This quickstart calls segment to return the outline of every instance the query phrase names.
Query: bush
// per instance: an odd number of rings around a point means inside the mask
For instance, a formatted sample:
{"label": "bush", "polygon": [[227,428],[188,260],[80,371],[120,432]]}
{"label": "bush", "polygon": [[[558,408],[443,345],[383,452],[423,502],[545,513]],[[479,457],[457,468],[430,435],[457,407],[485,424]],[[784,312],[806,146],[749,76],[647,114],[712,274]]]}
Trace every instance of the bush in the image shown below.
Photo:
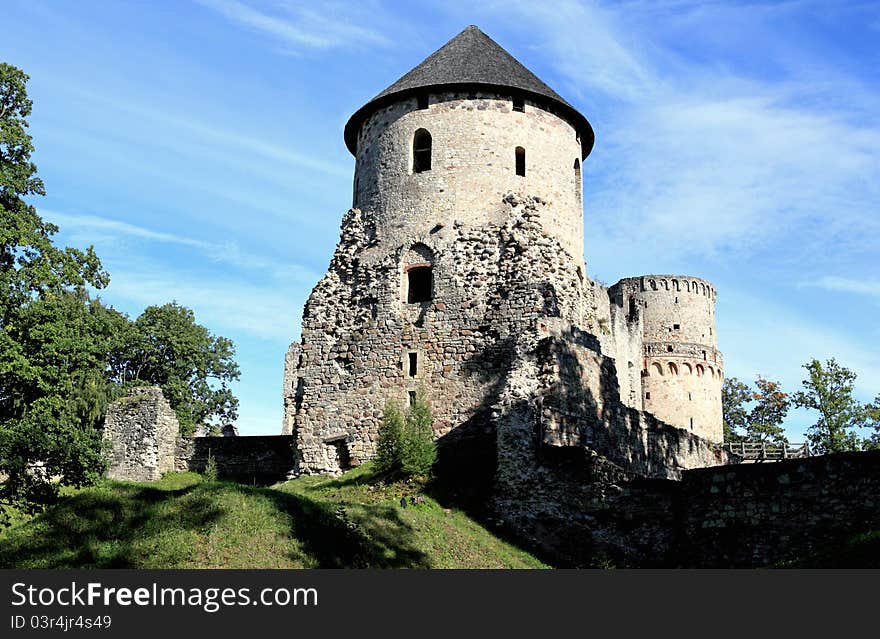
{"label": "bush", "polygon": [[218,477],[218,471],[216,461],[209,448],[206,464],[202,474],[206,480],[212,482],[217,481]]}
{"label": "bush", "polygon": [[433,420],[432,414],[424,392],[418,392],[405,417],[397,403],[389,400],[385,406],[379,431],[374,462],[378,471],[384,473],[399,472],[405,476],[428,475],[435,461],[437,453],[432,424]]}
{"label": "bush", "polygon": [[401,444],[400,460],[402,472],[406,475],[427,475],[435,463],[437,455],[436,446],[432,424],[433,420],[432,413],[426,397],[423,391],[419,391],[411,405],[406,417]]}
{"label": "bush", "polygon": [[398,403],[388,400],[385,405],[383,412],[383,418],[379,428],[378,437],[374,462],[379,472],[392,472],[398,470],[400,466],[401,448],[404,426],[404,419]]}

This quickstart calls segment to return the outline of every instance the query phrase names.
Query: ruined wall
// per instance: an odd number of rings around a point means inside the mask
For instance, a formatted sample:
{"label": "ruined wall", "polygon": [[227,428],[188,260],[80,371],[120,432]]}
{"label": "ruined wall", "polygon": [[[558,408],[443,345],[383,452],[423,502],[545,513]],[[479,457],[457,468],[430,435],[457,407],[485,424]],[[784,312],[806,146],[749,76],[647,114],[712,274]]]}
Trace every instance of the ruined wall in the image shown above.
{"label": "ruined wall", "polygon": [[139,481],[150,481],[159,479],[163,473],[175,469],[175,443],[179,433],[179,425],[176,415],[164,397],[159,387],[134,388],[129,395],[114,402],[108,406],[105,418],[103,436],[111,445],[111,457],[107,476],[112,479]]}
{"label": "ruined wall", "polygon": [[[301,390],[294,398],[298,461],[301,472],[337,472],[371,458],[384,404],[388,398],[405,404],[411,391],[424,387],[434,409],[436,434],[441,437],[454,427],[480,417],[493,404],[515,355],[509,345],[541,317],[559,317],[578,323],[585,314],[583,273],[573,258],[545,229],[547,203],[539,198],[509,194],[498,200],[504,222],[473,227],[457,222],[421,235],[414,233],[390,252],[377,244],[370,217],[354,208],[343,219],[342,236],[327,274],[315,288],[304,309],[300,362],[287,387],[296,382]],[[406,293],[408,268],[425,264],[432,265],[432,300],[409,304]],[[410,366],[410,353],[416,357],[415,375]]]}
{"label": "ruined wall", "polygon": [[209,454],[215,461],[219,477],[247,483],[270,484],[285,480],[294,467],[294,438],[289,435],[269,436],[199,437],[179,438],[176,442],[174,453],[174,470],[181,471],[203,472],[207,463]]}
{"label": "ruined wall", "polygon": [[839,454],[761,464],[746,464],[721,468],[707,468],[685,472],[680,487],[676,558],[679,565],[707,567],[747,567],[783,564],[787,561],[810,558],[809,564],[840,560],[843,550],[858,534],[880,531],[880,451]]}
{"label": "ruined wall", "polygon": [[[580,170],[575,171],[575,159],[580,166],[581,146],[576,130],[564,119],[526,100],[524,113],[513,111],[511,96],[483,91],[472,93],[431,93],[427,109],[419,109],[416,97],[402,100],[371,114],[360,130],[357,145],[354,206],[374,217],[378,241],[394,246],[401,244],[411,235],[427,234],[436,224],[451,225],[456,219],[466,226],[482,226],[488,222],[503,223],[507,214],[500,202],[508,192],[528,193],[549,203],[541,211],[546,232],[559,241],[578,266],[583,267],[583,215]],[[412,148],[414,133],[421,128],[432,134],[432,170],[413,173]],[[515,148],[525,148],[526,174],[523,178],[515,173]]]}

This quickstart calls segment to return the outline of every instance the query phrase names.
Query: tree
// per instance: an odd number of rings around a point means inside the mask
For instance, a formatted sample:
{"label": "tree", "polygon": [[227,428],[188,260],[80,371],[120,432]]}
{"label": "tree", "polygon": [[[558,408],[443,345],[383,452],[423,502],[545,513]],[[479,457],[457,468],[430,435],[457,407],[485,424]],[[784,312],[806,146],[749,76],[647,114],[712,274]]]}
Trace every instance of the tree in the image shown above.
{"label": "tree", "polygon": [[865,406],[865,422],[864,426],[872,429],[873,433],[863,442],[863,448],[867,450],[876,450],[880,449],[880,393],[875,398],[874,402]]}
{"label": "tree", "polygon": [[724,380],[722,388],[722,403],[723,425],[724,432],[723,437],[724,442],[732,442],[741,441],[745,438],[739,431],[744,431],[748,425],[748,412],[744,406],[751,398],[751,392],[747,384],[734,377],[729,377]]}
{"label": "tree", "polygon": [[756,390],[752,390],[749,385],[734,377],[725,379],[722,388],[722,404],[724,435],[724,442],[741,441],[753,441],[783,443],[786,439],[781,425],[787,413],[790,403],[788,395],[780,390],[780,383],[765,379],[759,375],[756,379]]}
{"label": "tree", "polygon": [[435,463],[437,454],[434,438],[432,413],[424,391],[419,389],[405,416],[396,402],[390,400],[386,402],[379,430],[374,460],[377,470],[384,473],[399,473],[405,476],[424,476],[428,474]]}
{"label": "tree", "polygon": [[405,475],[427,475],[435,463],[437,455],[436,445],[434,438],[432,413],[424,391],[420,389],[413,399],[406,417],[401,445],[401,469]]}
{"label": "tree", "polygon": [[111,355],[111,378],[125,388],[135,385],[152,384],[160,386],[178,417],[182,435],[190,435],[200,425],[216,431],[222,423],[234,421],[237,416],[238,401],[227,384],[239,378],[240,372],[234,358],[235,351],[233,343],[229,339],[212,335],[206,327],[196,323],[193,311],[174,302],[160,306],[149,306],[121,335]]}
{"label": "tree", "polygon": [[780,384],[758,376],[755,383],[758,391],[751,393],[751,399],[756,403],[749,414],[746,436],[748,440],[766,442],[783,443],[787,441],[781,425],[788,411],[791,402],[788,395],[780,390]]}
{"label": "tree", "polygon": [[395,401],[387,400],[383,410],[383,417],[379,428],[374,462],[378,471],[384,473],[390,473],[399,469],[401,447],[404,425],[404,418],[399,406]]}
{"label": "tree", "polygon": [[823,364],[814,358],[803,366],[808,371],[808,376],[802,383],[805,390],[797,392],[794,396],[794,404],[799,407],[805,407],[819,412],[819,420],[807,430],[809,443],[817,453],[833,453],[859,449],[860,445],[859,439],[852,429],[864,425],[869,417],[866,407],[862,406],[853,396],[853,389],[856,373],[838,364],[832,357]]}
{"label": "tree", "polygon": [[102,442],[97,424],[107,392],[102,376],[110,318],[106,308],[88,300],[85,285],[101,288],[110,280],[92,249],[57,248],[51,238],[59,229],[43,220],[24,198],[45,194],[43,185],[30,158],[34,148],[27,130],[32,104],[26,94],[27,75],[12,65],[0,62],[0,473],[7,475],[0,489],[0,523],[6,523],[10,506],[34,513],[57,497],[60,485],[82,486],[95,480],[103,470]]}

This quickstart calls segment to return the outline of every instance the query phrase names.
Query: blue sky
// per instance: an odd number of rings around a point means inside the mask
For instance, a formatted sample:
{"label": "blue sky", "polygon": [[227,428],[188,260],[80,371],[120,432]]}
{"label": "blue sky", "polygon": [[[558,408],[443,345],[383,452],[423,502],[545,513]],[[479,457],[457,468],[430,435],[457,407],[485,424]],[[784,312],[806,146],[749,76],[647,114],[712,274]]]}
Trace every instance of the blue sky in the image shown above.
{"label": "blue sky", "polygon": [[[757,373],[781,381],[789,392],[798,389],[807,359],[834,357],[858,373],[857,395],[866,402],[880,391],[880,2],[641,2],[518,1],[491,2],[298,2],[283,0],[218,0],[134,2],[6,0],[0,58],[30,73],[29,92],[35,103],[30,127],[48,196],[36,202],[43,217],[61,226],[60,243],[95,247],[113,278],[102,299],[135,317],[145,306],[175,300],[194,309],[199,322],[236,342],[241,370],[239,427],[243,434],[278,433],[281,425],[281,383],[284,351],[299,334],[302,304],[329,262],[351,194],[353,159],[343,145],[342,128],[352,112],[469,24],[475,23],[584,113],[596,131],[596,148],[585,163],[585,255],[590,275],[609,284],[622,277],[651,272],[693,274],[713,281],[718,288],[717,325],[727,375],[753,380]],[[790,415],[788,434],[798,440],[812,416],[800,410]]]}

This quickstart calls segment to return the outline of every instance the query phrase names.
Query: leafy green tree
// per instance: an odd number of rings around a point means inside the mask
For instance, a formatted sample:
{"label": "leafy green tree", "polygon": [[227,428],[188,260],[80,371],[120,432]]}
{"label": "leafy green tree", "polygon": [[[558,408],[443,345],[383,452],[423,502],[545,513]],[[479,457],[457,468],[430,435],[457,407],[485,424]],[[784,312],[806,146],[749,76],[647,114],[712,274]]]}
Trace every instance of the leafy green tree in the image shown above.
{"label": "leafy green tree", "polygon": [[733,376],[724,380],[722,390],[723,438],[724,442],[735,442],[744,440],[742,433],[748,427],[748,412],[744,405],[751,400],[751,391],[748,385]]}
{"label": "leafy green tree", "polygon": [[436,444],[434,440],[433,421],[432,413],[426,396],[423,390],[419,390],[411,404],[405,420],[400,454],[402,471],[406,475],[427,475],[435,463],[437,456]]}
{"label": "leafy green tree", "polygon": [[865,425],[869,416],[865,406],[861,405],[853,396],[853,390],[856,373],[838,364],[832,357],[823,364],[814,358],[803,366],[809,374],[802,382],[804,389],[793,396],[795,406],[808,408],[819,412],[819,420],[808,429],[808,439],[812,448],[819,453],[831,453],[858,450],[861,442],[852,429]]}
{"label": "leafy green tree", "polygon": [[869,404],[864,407],[865,413],[865,426],[869,428],[873,429],[873,433],[864,441],[863,446],[866,450],[876,450],[880,449],[880,395],[878,394],[873,403]]}
{"label": "leafy green tree", "polygon": [[755,383],[758,390],[751,393],[751,399],[756,403],[748,415],[748,424],[746,428],[746,438],[750,441],[781,443],[787,442],[782,424],[791,403],[788,394],[781,391],[779,382],[774,382],[758,376]]}
{"label": "leafy green tree", "polygon": [[382,421],[379,427],[374,463],[379,472],[388,473],[399,470],[401,450],[401,442],[403,437],[404,423],[404,417],[398,404],[391,400],[387,400],[384,407]]}
{"label": "leafy green tree", "polygon": [[60,485],[82,486],[95,480],[103,470],[102,444],[97,424],[108,392],[102,376],[110,314],[99,302],[89,302],[84,287],[102,288],[109,280],[91,246],[86,251],[56,247],[51,238],[59,229],[43,220],[25,198],[44,194],[44,186],[30,157],[34,149],[27,127],[32,105],[26,94],[27,75],[12,65],[0,62],[0,473],[7,475],[0,491],[0,523],[6,523],[9,506],[33,513],[56,498]]}
{"label": "leafy green tree", "polygon": [[759,375],[755,382],[756,390],[752,389],[749,385],[734,377],[725,379],[722,388],[722,410],[725,442],[753,441],[783,443],[787,441],[782,424],[791,403],[789,395],[781,391],[780,383],[765,379]]}
{"label": "leafy green tree", "polygon": [[231,340],[211,334],[207,328],[197,323],[192,310],[173,302],[160,306],[150,306],[122,334],[111,356],[111,379],[126,387],[142,384],[159,385],[178,417],[182,435],[190,435],[200,425],[216,432],[222,423],[234,421],[237,416],[238,401],[229,387],[229,382],[239,379],[240,371],[234,359],[235,349]]}
{"label": "leafy green tree", "polygon": [[427,476],[436,461],[437,453],[434,438],[432,413],[424,390],[419,390],[404,416],[398,404],[392,400],[386,402],[381,423],[379,429],[374,462],[378,471],[386,473],[399,473],[405,476]]}

